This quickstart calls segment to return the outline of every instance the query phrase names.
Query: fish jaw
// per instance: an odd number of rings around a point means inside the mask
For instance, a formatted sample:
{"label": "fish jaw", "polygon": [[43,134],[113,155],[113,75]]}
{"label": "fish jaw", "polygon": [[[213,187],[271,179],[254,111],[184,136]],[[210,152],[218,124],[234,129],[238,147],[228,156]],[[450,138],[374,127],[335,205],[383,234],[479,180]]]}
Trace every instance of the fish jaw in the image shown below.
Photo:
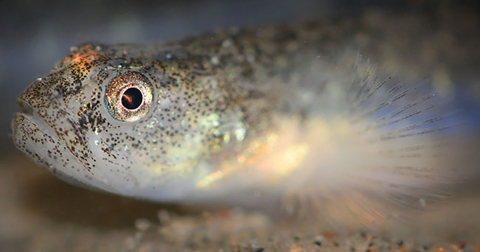
{"label": "fish jaw", "polygon": [[[76,141],[79,147],[83,141],[77,129],[75,131],[74,122],[71,118],[71,112],[65,107],[58,94],[44,82],[39,79],[23,92],[20,95],[17,100],[21,111],[14,114],[11,127],[14,145],[37,163],[45,167],[51,172],[63,180],[73,184],[85,187],[93,187],[80,180],[87,180],[91,181],[98,180],[95,175],[95,171],[85,166],[88,160],[80,160],[77,149],[73,148],[71,144],[66,144],[66,140],[71,143]],[[101,183],[95,183],[94,189],[112,191],[108,183],[103,182]]]}
{"label": "fish jaw", "polygon": [[[80,167],[81,165],[69,151],[66,147],[59,144],[58,137],[50,131],[41,120],[39,120],[32,115],[24,113],[16,113],[12,122],[13,137],[15,146],[27,155],[37,163],[45,167],[51,172],[60,178],[74,184],[82,184],[74,176],[76,167]],[[72,169],[56,169],[60,166],[70,167]]]}

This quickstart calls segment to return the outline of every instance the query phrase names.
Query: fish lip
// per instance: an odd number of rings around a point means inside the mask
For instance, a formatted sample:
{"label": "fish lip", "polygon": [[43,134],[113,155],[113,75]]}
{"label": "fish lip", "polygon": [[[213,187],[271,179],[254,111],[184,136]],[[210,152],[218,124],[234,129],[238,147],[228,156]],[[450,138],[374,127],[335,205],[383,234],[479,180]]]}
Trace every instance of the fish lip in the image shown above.
{"label": "fish lip", "polygon": [[27,99],[27,94],[29,89],[32,88],[43,89],[43,92],[47,91],[47,92],[55,97],[55,102],[62,103],[55,94],[56,92],[49,86],[43,82],[43,80],[38,79],[30,84],[28,88],[18,95],[17,100],[17,104],[21,112],[16,112],[12,121],[12,125],[11,125],[14,138],[17,134],[17,130],[20,125],[15,125],[18,121],[18,117],[23,117],[29,122],[34,124],[45,133],[57,142],[59,142],[59,138],[57,134],[53,128],[37,113],[37,109],[31,104],[35,101],[30,100],[32,99]]}
{"label": "fish lip", "polygon": [[[36,127],[40,129],[50,137],[56,142],[60,141],[59,140],[58,136],[52,128],[43,120],[38,115],[33,112],[15,112],[13,118],[11,128],[12,128],[14,140],[18,138],[19,133],[18,131],[22,125],[19,122],[22,116],[28,123],[34,124]],[[26,122],[21,122],[24,123]]]}
{"label": "fish lip", "polygon": [[12,132],[12,136],[14,143],[14,145],[37,163],[45,166],[50,170],[52,170],[51,164],[49,162],[47,157],[38,154],[38,150],[35,149],[40,145],[43,145],[39,141],[30,141],[34,139],[38,140],[35,135],[37,129],[43,134],[44,139],[48,138],[50,144],[58,144],[59,141],[57,135],[43,122],[35,117],[33,113],[24,113],[18,112],[14,114],[11,125]]}
{"label": "fish lip", "polygon": [[20,113],[18,112],[16,112],[20,114],[32,116],[34,112],[34,111],[33,107],[29,103],[22,99],[17,99],[17,103],[20,109]]}
{"label": "fish lip", "polygon": [[[15,146],[38,164],[43,166],[59,178],[67,182],[78,186],[91,188],[101,190],[101,188],[89,187],[83,182],[77,179],[75,175],[70,171],[66,171],[59,160],[52,158],[47,155],[48,152],[61,149],[60,146],[64,145],[54,128],[45,121],[42,116],[38,114],[34,106],[30,105],[36,100],[29,101],[29,99],[25,99],[27,90],[16,98],[21,112],[14,113],[11,125],[13,142]],[[72,162],[79,166],[83,166],[82,162],[66,148],[63,154],[66,157]],[[51,88],[49,88],[49,93],[51,92]],[[43,86],[47,87],[44,83]],[[39,86],[34,87],[38,88]]]}
{"label": "fish lip", "polygon": [[[50,123],[55,123],[55,121],[49,122],[38,112],[48,104],[36,105],[47,101],[45,97],[62,108],[62,110],[66,110],[60,95],[50,86],[44,82],[44,78],[40,78],[33,82],[23,91],[19,94],[16,100],[20,111],[15,113],[11,122],[12,136],[15,146],[36,162],[46,167],[57,175],[60,170],[52,167],[48,156],[44,155],[39,155],[38,152],[43,152],[39,148],[48,148],[46,144],[38,143],[43,140],[35,134],[40,134],[44,139],[48,138],[50,142],[48,144],[54,146],[63,144],[61,139],[55,129]],[[75,156],[71,160],[81,163]]]}
{"label": "fish lip", "polygon": [[[38,164],[43,166],[61,179],[67,182],[78,186],[85,187],[102,191],[113,191],[108,184],[102,183],[91,170],[88,174],[81,168],[85,168],[85,163],[72,151],[66,139],[62,138],[60,130],[71,132],[75,130],[74,121],[72,118],[75,114],[67,107],[60,93],[43,81],[38,80],[33,83],[17,97],[17,101],[20,111],[15,113],[11,123],[12,137],[15,146]],[[97,185],[92,185],[83,178],[89,176],[97,181]],[[55,113],[46,113],[45,110],[56,110]],[[63,124],[58,129],[57,123]],[[70,169],[75,166],[77,169]]]}
{"label": "fish lip", "polygon": [[[11,126],[12,130],[12,135],[15,146],[36,163],[45,167],[56,176],[69,183],[84,187],[88,187],[84,183],[75,178],[73,174],[64,171],[56,159],[49,158],[46,153],[52,150],[59,145],[60,142],[58,137],[52,130],[43,120],[39,120],[34,114],[18,112],[14,114]],[[81,164],[74,156],[69,153],[64,153],[64,155],[70,157],[71,162],[76,162],[79,166]],[[41,134],[41,138],[35,138],[37,134]],[[41,132],[33,132],[38,129]],[[32,141],[33,139],[39,140],[41,141]],[[30,142],[27,141],[29,138]]]}

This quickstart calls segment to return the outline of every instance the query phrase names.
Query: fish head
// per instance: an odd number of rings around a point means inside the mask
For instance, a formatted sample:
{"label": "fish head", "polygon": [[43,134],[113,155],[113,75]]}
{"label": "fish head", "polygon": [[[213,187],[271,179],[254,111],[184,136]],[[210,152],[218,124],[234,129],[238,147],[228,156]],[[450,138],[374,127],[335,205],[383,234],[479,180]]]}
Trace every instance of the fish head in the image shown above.
{"label": "fish head", "polygon": [[90,44],[86,44],[77,48],[57,63],[50,74],[33,82],[17,99],[21,112],[15,114],[12,124],[14,142],[19,149],[61,178],[70,182],[118,194],[151,198],[145,191],[151,191],[155,198],[176,199],[193,188],[195,176],[207,172],[201,160],[223,143],[223,138],[218,137],[220,116],[214,108],[218,105],[208,101],[206,94],[180,72],[176,72],[177,66],[165,61],[152,61],[152,58],[140,56],[141,52],[137,54],[128,53],[126,48],[112,48]]}

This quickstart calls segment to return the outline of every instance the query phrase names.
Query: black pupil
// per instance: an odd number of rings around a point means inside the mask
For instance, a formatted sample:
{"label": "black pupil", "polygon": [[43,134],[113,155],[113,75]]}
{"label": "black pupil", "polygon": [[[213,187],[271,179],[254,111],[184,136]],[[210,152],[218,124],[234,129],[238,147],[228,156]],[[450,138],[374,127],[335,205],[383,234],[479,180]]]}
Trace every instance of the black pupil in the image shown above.
{"label": "black pupil", "polygon": [[140,90],[136,88],[129,88],[123,93],[122,100],[122,105],[126,108],[131,110],[136,109],[141,105],[143,100],[143,96]]}

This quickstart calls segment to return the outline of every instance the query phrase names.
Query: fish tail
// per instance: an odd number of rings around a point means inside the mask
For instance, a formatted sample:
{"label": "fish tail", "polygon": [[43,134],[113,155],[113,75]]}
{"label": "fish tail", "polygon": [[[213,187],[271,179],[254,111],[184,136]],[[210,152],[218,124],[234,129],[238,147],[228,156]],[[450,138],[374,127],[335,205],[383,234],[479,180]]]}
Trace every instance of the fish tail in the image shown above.
{"label": "fish tail", "polygon": [[[412,212],[433,210],[453,196],[459,187],[466,182],[475,170],[475,163],[458,163],[459,159],[473,156],[465,141],[473,128],[468,126],[471,119],[464,112],[464,108],[457,106],[455,89],[446,90],[438,89],[428,80],[417,82],[404,82],[395,77],[380,75],[378,69],[357,56],[349,71],[354,77],[341,77],[341,70],[332,70],[330,75],[340,77],[322,81],[328,85],[323,90],[338,90],[322,96],[324,108],[313,113],[317,119],[311,119],[309,132],[313,132],[319,128],[325,128],[328,136],[319,141],[312,140],[312,157],[306,161],[304,172],[298,174],[287,181],[285,185],[282,200],[282,209],[287,213],[299,216],[321,217],[331,223],[349,226],[358,224],[371,227],[386,226],[389,220],[405,220],[412,216]],[[328,111],[328,104],[332,104],[334,111]]]}

